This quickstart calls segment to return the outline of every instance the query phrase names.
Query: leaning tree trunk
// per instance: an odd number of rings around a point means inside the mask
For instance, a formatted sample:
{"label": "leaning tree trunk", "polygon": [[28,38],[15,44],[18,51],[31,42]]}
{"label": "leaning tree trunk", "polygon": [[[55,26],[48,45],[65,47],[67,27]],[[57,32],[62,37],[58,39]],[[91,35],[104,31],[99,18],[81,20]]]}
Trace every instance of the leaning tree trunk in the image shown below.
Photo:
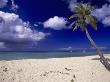
{"label": "leaning tree trunk", "polygon": [[110,65],[107,60],[104,56],[102,52],[100,50],[96,45],[92,38],[91,37],[87,29],[85,29],[87,38],[88,38],[93,47],[96,49],[97,53],[100,57],[100,61],[106,68],[106,69],[110,71]]}

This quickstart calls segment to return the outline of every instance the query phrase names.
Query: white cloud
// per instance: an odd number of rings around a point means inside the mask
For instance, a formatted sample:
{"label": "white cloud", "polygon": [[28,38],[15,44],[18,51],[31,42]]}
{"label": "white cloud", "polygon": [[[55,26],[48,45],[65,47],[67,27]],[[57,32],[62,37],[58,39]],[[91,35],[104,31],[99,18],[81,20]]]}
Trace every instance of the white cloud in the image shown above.
{"label": "white cloud", "polygon": [[[10,10],[12,10],[13,12],[17,12],[18,7],[19,9],[18,5],[15,4],[14,0],[10,0],[11,4],[11,9],[9,6]],[[8,2],[10,1],[8,0],[0,0],[0,8],[6,7]]]}
{"label": "white cloud", "polygon": [[4,42],[0,42],[0,48],[7,48],[4,46]]}
{"label": "white cloud", "polygon": [[35,28],[36,27],[40,26],[38,24],[34,24]]}
{"label": "white cloud", "polygon": [[102,22],[105,26],[110,26],[110,16],[106,17],[105,17],[104,21],[103,19]]}
{"label": "white cloud", "polygon": [[73,10],[73,8],[77,6],[77,0],[69,0],[69,8],[72,12]]}
{"label": "white cloud", "polygon": [[19,46],[18,47],[31,45],[43,39],[44,39],[47,34],[42,32],[39,32],[35,30],[31,30],[31,28],[27,24],[26,22],[22,22],[24,21],[18,17],[20,16],[13,13],[8,13],[0,11],[0,42],[3,42],[1,43],[0,44],[0,45],[8,47],[15,47]]}
{"label": "white cloud", "polygon": [[[108,48],[104,46],[100,47],[97,47],[102,50],[106,50]],[[93,47],[91,47],[91,49],[96,49]]]}
{"label": "white cloud", "polygon": [[60,48],[60,50],[70,50],[74,49],[70,46],[65,48]]}
{"label": "white cloud", "polygon": [[93,15],[97,16],[100,20],[105,18],[106,17],[110,15],[110,5],[109,5],[106,4],[102,6],[102,8],[95,9],[95,12],[94,10]]}
{"label": "white cloud", "polygon": [[54,17],[49,19],[43,23],[44,27],[46,28],[50,28],[55,30],[59,30],[67,28],[66,27],[66,23],[67,23],[65,19],[66,18],[55,16]]}
{"label": "white cloud", "polygon": [[95,9],[93,12],[93,16],[94,14],[98,19],[100,21],[106,26],[110,26],[110,5],[109,5],[106,4],[102,6],[102,8]]}
{"label": "white cloud", "polygon": [[106,0],[109,2],[110,2],[110,0]]}
{"label": "white cloud", "polygon": [[17,12],[18,7],[19,9],[18,5],[15,4],[14,0],[11,0],[12,5],[11,6],[11,10],[15,12]]}
{"label": "white cloud", "polygon": [[9,0],[0,0],[0,8],[2,8],[6,6],[8,1]]}

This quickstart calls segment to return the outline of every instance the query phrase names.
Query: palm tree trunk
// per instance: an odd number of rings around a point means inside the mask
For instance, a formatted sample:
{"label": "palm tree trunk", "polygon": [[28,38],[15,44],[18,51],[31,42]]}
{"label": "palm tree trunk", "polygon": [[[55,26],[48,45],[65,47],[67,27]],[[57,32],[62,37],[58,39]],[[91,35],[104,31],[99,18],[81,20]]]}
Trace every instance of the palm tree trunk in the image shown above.
{"label": "palm tree trunk", "polygon": [[106,68],[106,69],[110,71],[110,65],[107,60],[104,56],[102,52],[100,50],[96,45],[92,38],[91,37],[87,29],[85,29],[87,38],[88,38],[93,47],[96,49],[97,53],[100,57],[100,61]]}

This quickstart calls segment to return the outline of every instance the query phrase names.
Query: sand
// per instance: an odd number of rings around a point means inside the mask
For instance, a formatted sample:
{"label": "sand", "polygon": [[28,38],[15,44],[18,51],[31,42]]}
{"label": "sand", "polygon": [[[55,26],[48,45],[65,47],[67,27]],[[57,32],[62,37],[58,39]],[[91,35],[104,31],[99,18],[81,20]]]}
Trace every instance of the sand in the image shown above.
{"label": "sand", "polygon": [[[6,61],[4,60],[0,61],[0,82],[110,82],[110,72],[106,70],[104,66],[103,66],[98,59],[94,60],[92,59],[99,57],[97,56],[89,56],[87,57],[77,57],[65,58],[61,58],[43,59],[30,59],[14,60]],[[110,59],[110,56],[109,57]]]}

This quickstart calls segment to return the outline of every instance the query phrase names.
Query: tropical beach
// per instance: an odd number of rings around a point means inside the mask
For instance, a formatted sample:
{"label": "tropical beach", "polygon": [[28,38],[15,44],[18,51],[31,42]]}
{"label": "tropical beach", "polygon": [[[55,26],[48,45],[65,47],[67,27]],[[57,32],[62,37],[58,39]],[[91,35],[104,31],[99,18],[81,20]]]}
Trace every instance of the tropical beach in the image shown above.
{"label": "tropical beach", "polygon": [[[13,60],[6,61],[4,60],[0,61],[0,82],[110,82],[110,72],[100,63],[99,58],[98,56],[86,56],[84,57],[76,57],[60,58],[42,59],[31,59]],[[110,63],[110,55],[106,55],[107,58]]]}
{"label": "tropical beach", "polygon": [[54,0],[0,0],[0,82],[110,82],[110,27],[110,0]]}

